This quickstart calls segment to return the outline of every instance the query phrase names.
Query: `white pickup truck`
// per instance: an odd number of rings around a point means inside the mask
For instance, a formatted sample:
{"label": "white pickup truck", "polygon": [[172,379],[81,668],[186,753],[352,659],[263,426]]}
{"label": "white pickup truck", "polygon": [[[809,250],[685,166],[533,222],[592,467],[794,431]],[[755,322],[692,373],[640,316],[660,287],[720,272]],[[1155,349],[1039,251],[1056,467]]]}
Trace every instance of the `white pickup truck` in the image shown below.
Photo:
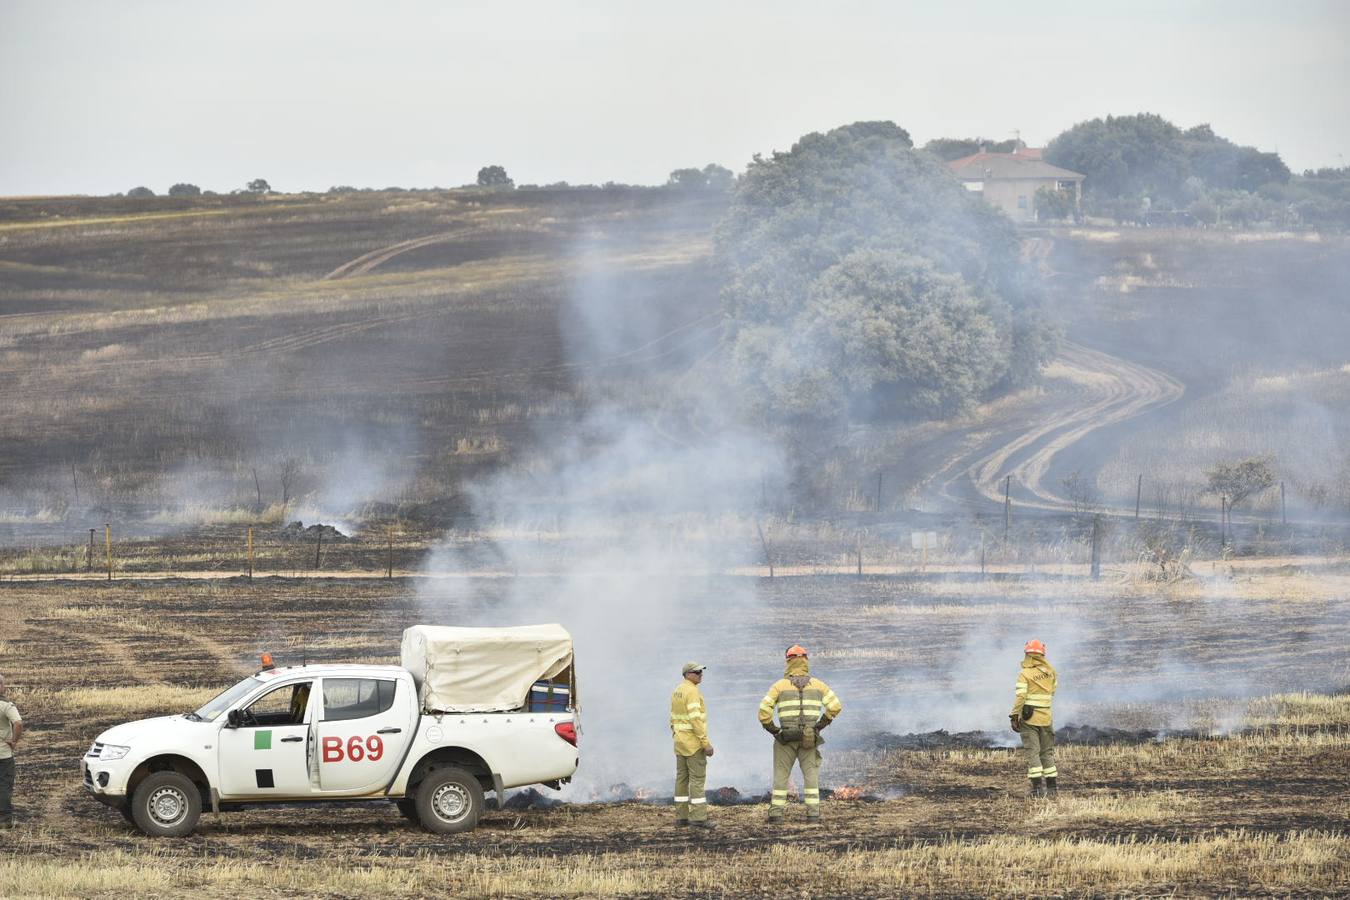
{"label": "white pickup truck", "polygon": [[403,814],[433,832],[450,833],[473,830],[483,810],[485,790],[493,790],[500,801],[506,788],[537,784],[560,787],[578,767],[578,709],[571,637],[560,625],[507,628],[410,627],[403,635],[402,666],[328,664],[265,668],[224,691],[196,711],[120,724],[100,734],[82,761],[83,784],[96,799],[119,810],[142,831],[153,836],[189,835],[204,809],[220,812],[257,804],[363,800],[394,801]]}

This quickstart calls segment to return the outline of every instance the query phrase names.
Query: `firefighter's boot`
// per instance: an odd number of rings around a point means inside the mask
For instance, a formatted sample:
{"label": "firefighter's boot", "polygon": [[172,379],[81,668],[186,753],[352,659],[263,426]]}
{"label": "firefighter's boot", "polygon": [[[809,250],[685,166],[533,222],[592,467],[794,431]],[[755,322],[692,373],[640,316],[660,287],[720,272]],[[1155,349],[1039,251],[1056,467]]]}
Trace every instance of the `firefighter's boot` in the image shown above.
{"label": "firefighter's boot", "polygon": [[1028,796],[1033,798],[1046,797],[1046,787],[1042,778],[1038,777],[1029,779],[1029,785]]}
{"label": "firefighter's boot", "polygon": [[1049,797],[1053,799],[1057,797],[1057,777],[1053,776],[1045,777],[1045,785]]}

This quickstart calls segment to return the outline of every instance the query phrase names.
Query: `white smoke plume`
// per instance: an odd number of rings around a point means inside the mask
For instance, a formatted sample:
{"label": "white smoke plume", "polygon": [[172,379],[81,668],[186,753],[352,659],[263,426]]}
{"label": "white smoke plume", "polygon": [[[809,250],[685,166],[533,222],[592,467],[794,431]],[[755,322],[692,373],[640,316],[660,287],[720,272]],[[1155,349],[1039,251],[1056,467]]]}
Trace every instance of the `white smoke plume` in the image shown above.
{"label": "white smoke plume", "polygon": [[[582,246],[574,255],[580,266],[560,328],[567,345],[569,363],[583,369],[619,358],[634,347],[647,348],[671,376],[663,396],[653,396],[644,384],[626,391],[610,388],[565,438],[556,431],[538,435],[535,447],[518,464],[466,486],[478,538],[488,541],[495,568],[513,573],[505,602],[488,606],[473,600],[473,579],[430,579],[421,596],[426,621],[440,624],[505,625],[558,621],[575,635],[582,720],[582,766],[569,795],[582,798],[616,783],[649,785],[662,781],[670,766],[669,701],[684,662],[694,660],[711,666],[707,687],[713,711],[712,737],[718,742],[717,702],[719,663],[728,650],[721,624],[731,617],[744,622],[756,602],[754,579],[720,579],[711,591],[706,577],[758,558],[752,513],[766,483],[780,484],[786,465],[774,441],[742,423],[702,364],[716,354],[717,315],[695,309],[681,321],[659,316],[624,295],[624,279],[606,264],[603,247]],[[432,553],[426,568],[433,573],[481,568],[484,552],[477,541],[447,540]],[[734,747],[724,742],[717,760],[725,773]]]}

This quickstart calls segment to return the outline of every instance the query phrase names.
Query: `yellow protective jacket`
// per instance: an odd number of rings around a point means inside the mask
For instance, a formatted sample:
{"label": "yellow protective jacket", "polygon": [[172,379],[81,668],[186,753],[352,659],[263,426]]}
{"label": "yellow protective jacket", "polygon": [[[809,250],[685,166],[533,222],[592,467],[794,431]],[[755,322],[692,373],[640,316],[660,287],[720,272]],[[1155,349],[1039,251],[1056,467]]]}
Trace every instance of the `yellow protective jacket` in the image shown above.
{"label": "yellow protective jacket", "polygon": [[1048,726],[1052,724],[1052,699],[1057,687],[1057,672],[1041,654],[1027,653],[1024,658],[1016,685],[1015,700],[1011,715],[1020,718],[1024,707],[1030,707],[1034,710],[1029,717],[1022,721],[1035,726]]}
{"label": "yellow protective jacket", "polygon": [[701,750],[705,751],[711,747],[707,733],[707,720],[703,697],[698,687],[685,678],[672,694],[670,721],[675,753],[680,756],[692,756]]}
{"label": "yellow protective jacket", "polygon": [[826,721],[832,720],[842,712],[842,703],[833,691],[821,680],[810,676],[808,660],[799,657],[788,661],[784,677],[772,685],[760,704],[758,716],[761,725],[769,727],[777,716],[779,728],[812,729],[822,718]]}

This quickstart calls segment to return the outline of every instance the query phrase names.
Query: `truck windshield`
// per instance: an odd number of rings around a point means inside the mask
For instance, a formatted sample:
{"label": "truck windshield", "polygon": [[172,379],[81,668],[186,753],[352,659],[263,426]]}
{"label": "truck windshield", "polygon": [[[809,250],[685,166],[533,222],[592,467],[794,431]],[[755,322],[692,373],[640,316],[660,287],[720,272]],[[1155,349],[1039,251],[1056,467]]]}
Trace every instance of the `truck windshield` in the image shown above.
{"label": "truck windshield", "polygon": [[219,694],[201,708],[190,714],[188,718],[198,721],[214,721],[217,717],[230,708],[240,699],[264,683],[258,679],[251,676]]}

